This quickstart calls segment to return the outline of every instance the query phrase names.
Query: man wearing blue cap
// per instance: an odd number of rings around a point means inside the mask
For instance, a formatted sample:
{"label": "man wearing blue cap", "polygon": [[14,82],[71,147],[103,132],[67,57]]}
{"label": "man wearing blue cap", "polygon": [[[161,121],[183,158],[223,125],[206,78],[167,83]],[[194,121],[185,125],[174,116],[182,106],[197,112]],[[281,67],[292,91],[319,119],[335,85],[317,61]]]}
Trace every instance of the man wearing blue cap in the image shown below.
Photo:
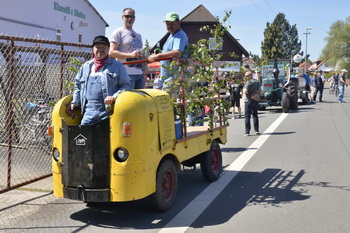
{"label": "man wearing blue cap", "polygon": [[[169,12],[165,17],[165,21],[167,30],[170,34],[162,49],[162,53],[153,54],[147,59],[152,62],[158,59],[163,59],[172,57],[177,58],[184,57],[183,51],[187,48],[188,42],[188,38],[185,32],[181,28],[181,22],[179,19],[179,15],[173,12]],[[160,61],[161,68],[161,72],[160,74],[161,78],[164,82],[163,89],[167,89],[171,85],[173,84],[174,72],[171,72],[168,67],[170,67],[170,60]],[[169,91],[171,95],[172,91]]]}

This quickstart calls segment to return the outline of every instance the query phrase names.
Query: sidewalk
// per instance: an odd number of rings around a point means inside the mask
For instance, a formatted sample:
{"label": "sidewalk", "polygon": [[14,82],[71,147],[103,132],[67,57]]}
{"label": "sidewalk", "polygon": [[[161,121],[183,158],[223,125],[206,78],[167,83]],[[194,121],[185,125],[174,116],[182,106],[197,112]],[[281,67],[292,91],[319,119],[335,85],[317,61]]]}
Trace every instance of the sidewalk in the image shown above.
{"label": "sidewalk", "polygon": [[36,191],[34,190],[41,191],[46,191],[51,192],[53,189],[53,183],[52,176],[48,177],[43,179],[29,184],[21,187],[18,189],[27,190],[31,190]]}

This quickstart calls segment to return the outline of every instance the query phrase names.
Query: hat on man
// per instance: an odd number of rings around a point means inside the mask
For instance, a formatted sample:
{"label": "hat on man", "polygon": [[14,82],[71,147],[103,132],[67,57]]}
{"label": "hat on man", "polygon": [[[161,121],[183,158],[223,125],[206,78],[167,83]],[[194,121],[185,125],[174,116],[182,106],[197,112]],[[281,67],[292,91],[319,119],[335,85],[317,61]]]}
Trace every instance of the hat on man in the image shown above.
{"label": "hat on man", "polygon": [[169,21],[174,22],[175,20],[179,20],[179,15],[174,12],[170,12],[165,16],[165,20],[163,21]]}
{"label": "hat on man", "polygon": [[342,69],[341,72],[347,72],[347,70],[346,69]]}
{"label": "hat on man", "polygon": [[93,46],[98,43],[100,43],[110,46],[110,43],[107,37],[100,35],[101,36],[96,36],[93,41]]}

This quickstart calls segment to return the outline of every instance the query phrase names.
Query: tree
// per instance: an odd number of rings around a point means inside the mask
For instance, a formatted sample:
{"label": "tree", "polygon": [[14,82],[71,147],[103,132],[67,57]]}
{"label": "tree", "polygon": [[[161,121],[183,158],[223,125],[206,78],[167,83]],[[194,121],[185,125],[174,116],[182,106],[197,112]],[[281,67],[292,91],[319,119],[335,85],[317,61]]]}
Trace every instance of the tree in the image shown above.
{"label": "tree", "polygon": [[150,53],[150,45],[148,40],[146,39],[144,47],[144,56],[145,58],[149,57]]}
{"label": "tree", "polygon": [[256,67],[258,68],[262,66],[262,59],[259,55],[255,54],[252,54],[250,51],[249,56],[250,57],[254,60],[254,62]]}
{"label": "tree", "polygon": [[266,24],[266,28],[264,32],[264,40],[261,44],[262,57],[266,65],[268,59],[290,59],[292,55],[293,55],[299,52],[301,48],[301,42],[298,38],[298,31],[295,25],[291,26],[285,18],[285,14],[279,12],[271,25],[269,22]]}
{"label": "tree", "polygon": [[[216,95],[225,87],[225,80],[216,80],[216,66],[215,61],[220,61],[222,55],[218,49],[209,49],[210,40],[202,39],[195,44],[189,44],[185,52],[188,56],[188,58],[175,60],[170,63],[170,72],[174,73],[174,87],[184,86],[184,92],[180,91],[179,99],[186,99],[186,107],[184,112],[182,107],[175,104],[177,114],[183,119],[188,115],[199,112],[206,106],[210,108],[210,111],[207,119],[203,119],[208,122],[208,126],[211,131],[214,126],[214,116],[220,113],[223,118],[225,124],[228,121],[223,113],[228,111],[228,102],[220,98],[216,98]],[[223,36],[230,26],[225,24],[231,15],[231,11],[227,11],[221,21],[218,19],[218,24],[204,26],[199,30],[204,31],[208,31],[212,37],[216,39],[216,48],[221,47],[224,42],[222,39]],[[221,68],[222,68],[227,64],[222,64]],[[176,99],[174,99],[174,103],[177,103]],[[206,83],[210,85],[203,85]]]}
{"label": "tree", "polygon": [[341,69],[346,68],[344,69],[350,70],[350,36],[349,32],[350,28],[350,16],[344,21],[339,20],[332,24],[329,31],[328,35],[325,39],[327,42],[322,52],[321,59],[326,60],[327,65],[336,67],[337,65]]}

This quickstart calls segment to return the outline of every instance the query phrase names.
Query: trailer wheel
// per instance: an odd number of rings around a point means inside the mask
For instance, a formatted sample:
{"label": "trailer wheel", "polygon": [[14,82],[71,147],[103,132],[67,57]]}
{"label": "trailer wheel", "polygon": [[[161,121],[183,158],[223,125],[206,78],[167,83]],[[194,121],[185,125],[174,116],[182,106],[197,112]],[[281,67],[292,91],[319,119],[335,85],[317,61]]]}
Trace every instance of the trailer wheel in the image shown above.
{"label": "trailer wheel", "polygon": [[290,99],[288,98],[288,94],[287,92],[283,92],[282,97],[282,108],[284,113],[288,113],[290,109]]}
{"label": "trailer wheel", "polygon": [[212,146],[211,144],[210,150],[202,154],[200,162],[201,166],[201,170],[204,177],[207,181],[212,182],[218,180],[222,171],[222,155],[221,150],[219,144],[215,141],[213,141]]}
{"label": "trailer wheel", "polygon": [[171,208],[174,204],[176,196],[178,183],[176,167],[172,161],[167,159],[168,160],[163,161],[158,169],[156,177],[156,192],[152,196],[154,207],[158,210],[162,211],[166,211]]}

